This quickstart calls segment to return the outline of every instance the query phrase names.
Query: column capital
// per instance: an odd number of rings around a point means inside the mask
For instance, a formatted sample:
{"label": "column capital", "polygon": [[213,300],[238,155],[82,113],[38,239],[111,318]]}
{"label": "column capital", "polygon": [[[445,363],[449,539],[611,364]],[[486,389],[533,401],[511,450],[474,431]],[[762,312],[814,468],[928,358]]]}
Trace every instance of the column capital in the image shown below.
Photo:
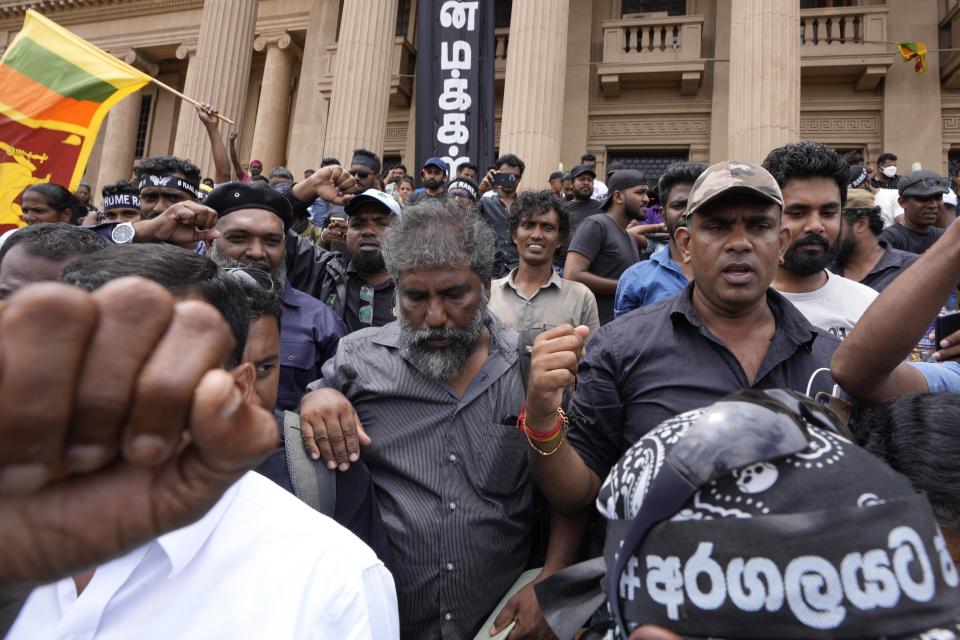
{"label": "column capital", "polygon": [[131,47],[112,51],[113,55],[128,64],[152,76],[156,76],[159,71],[159,65],[153,58],[136,48]]}
{"label": "column capital", "polygon": [[292,54],[299,57],[303,54],[298,44],[294,41],[290,33],[283,31],[260,34],[255,38],[253,46],[255,51],[262,52],[271,47],[275,47],[281,50],[287,51]]}
{"label": "column capital", "polygon": [[188,60],[196,55],[198,43],[194,41],[192,42],[184,42],[179,45],[175,51],[175,55],[178,60]]}

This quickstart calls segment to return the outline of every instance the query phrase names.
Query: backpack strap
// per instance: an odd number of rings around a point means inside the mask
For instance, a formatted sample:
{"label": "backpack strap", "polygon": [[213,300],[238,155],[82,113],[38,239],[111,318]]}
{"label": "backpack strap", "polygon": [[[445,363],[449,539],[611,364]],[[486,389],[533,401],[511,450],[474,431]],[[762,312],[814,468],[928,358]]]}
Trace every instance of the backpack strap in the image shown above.
{"label": "backpack strap", "polygon": [[283,417],[283,438],[289,476],[296,496],[312,508],[332,518],[336,503],[336,471],[328,469],[321,460],[314,460],[309,457],[302,441],[299,414],[285,410]]}

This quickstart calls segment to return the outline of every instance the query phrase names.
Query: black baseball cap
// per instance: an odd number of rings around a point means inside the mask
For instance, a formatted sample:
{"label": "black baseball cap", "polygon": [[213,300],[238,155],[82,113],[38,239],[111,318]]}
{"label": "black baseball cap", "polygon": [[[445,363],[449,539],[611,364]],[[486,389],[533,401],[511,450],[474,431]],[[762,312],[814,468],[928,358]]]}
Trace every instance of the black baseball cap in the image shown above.
{"label": "black baseball cap", "polygon": [[570,172],[571,179],[575,179],[576,177],[585,173],[588,173],[596,179],[596,171],[592,166],[584,164],[580,164],[573,167]]}
{"label": "black baseball cap", "polygon": [[627,169],[616,171],[610,176],[607,183],[608,191],[606,196],[600,205],[600,209],[607,210],[612,202],[615,191],[624,191],[631,188],[642,185],[647,185],[648,181],[639,171]]}

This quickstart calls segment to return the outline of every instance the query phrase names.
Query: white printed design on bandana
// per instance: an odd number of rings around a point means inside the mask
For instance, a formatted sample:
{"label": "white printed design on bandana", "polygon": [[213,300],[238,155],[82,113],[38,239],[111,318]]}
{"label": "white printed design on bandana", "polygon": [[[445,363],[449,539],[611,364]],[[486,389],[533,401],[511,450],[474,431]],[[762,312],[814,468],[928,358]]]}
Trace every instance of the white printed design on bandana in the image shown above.
{"label": "white printed design on bandana", "polygon": [[[597,499],[597,507],[601,514],[610,519],[618,519],[622,517],[632,518],[638,513],[652,481],[659,473],[666,457],[667,445],[674,445],[684,436],[693,422],[702,415],[703,410],[695,410],[678,416],[665,422],[656,429],[648,433],[630,448],[607,477]],[[617,504],[622,499],[623,505]]]}
{"label": "white printed design on bandana", "polygon": [[765,462],[759,462],[733,471],[733,476],[736,480],[737,487],[742,493],[749,494],[756,494],[765,492],[775,484],[779,476],[779,473],[775,465]]}
{"label": "white printed design on bandana", "polygon": [[[643,581],[648,598],[663,606],[670,620],[679,620],[679,612],[685,601],[704,612],[718,610],[729,599],[733,606],[745,612],[778,612],[786,606],[800,624],[815,629],[835,629],[841,625],[850,609],[895,608],[903,597],[921,603],[932,601],[936,591],[934,567],[917,532],[907,525],[891,529],[887,539],[887,548],[848,553],[837,566],[825,558],[813,554],[793,558],[783,570],[770,558],[734,558],[724,567],[712,557],[714,546],[712,542],[701,542],[690,557],[645,555],[643,566],[647,569]],[[945,562],[941,552],[940,568],[946,583],[957,579],[955,566]],[[640,588],[622,589],[621,597],[632,600]],[[642,578],[631,573],[633,587]]]}

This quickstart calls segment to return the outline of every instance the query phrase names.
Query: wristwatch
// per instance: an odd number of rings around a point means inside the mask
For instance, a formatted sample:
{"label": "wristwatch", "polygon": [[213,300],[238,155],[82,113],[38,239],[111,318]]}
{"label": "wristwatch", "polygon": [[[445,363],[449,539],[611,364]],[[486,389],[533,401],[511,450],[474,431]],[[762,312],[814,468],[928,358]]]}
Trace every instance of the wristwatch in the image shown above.
{"label": "wristwatch", "polygon": [[124,244],[131,243],[135,236],[135,230],[131,222],[123,222],[114,227],[111,233],[111,239],[116,244]]}

